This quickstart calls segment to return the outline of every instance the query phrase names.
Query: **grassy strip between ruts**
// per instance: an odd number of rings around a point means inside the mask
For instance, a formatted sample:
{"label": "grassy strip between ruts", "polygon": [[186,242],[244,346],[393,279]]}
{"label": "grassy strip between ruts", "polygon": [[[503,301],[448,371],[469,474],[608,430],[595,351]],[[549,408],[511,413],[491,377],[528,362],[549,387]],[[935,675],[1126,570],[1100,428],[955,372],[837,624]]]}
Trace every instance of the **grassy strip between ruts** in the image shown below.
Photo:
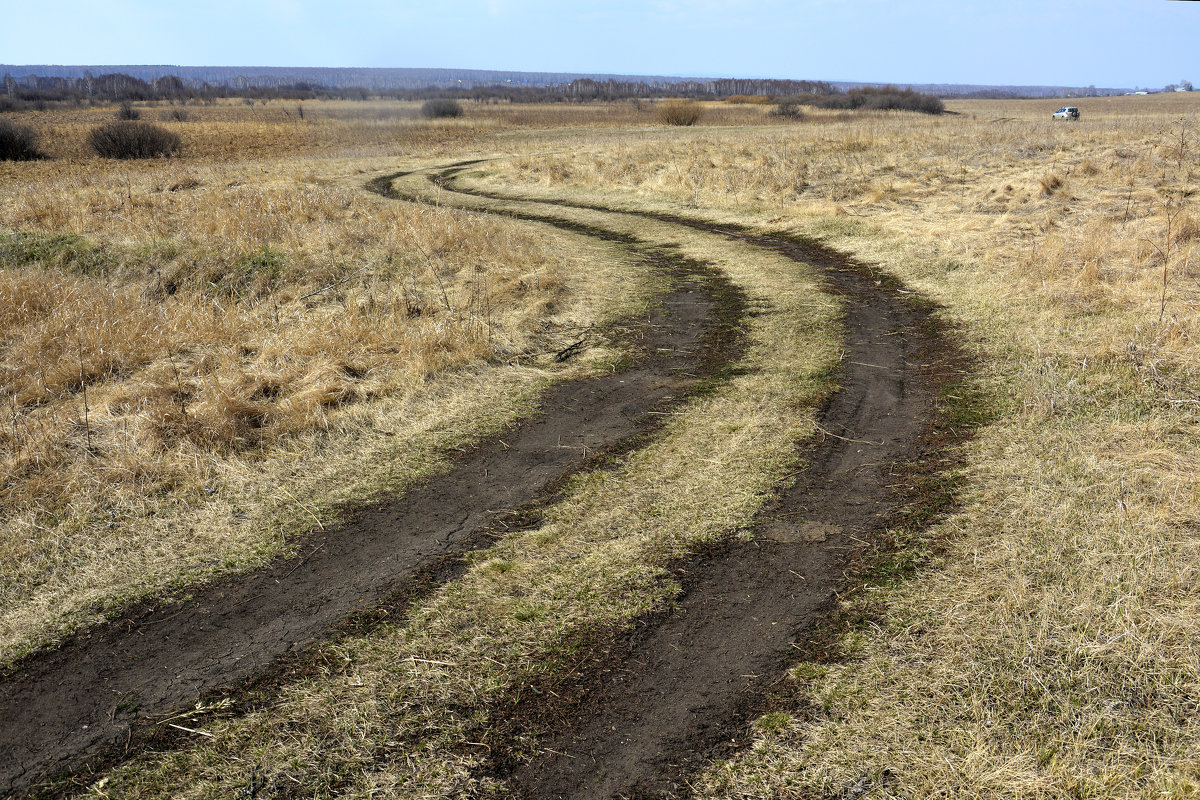
{"label": "grassy strip between ruts", "polygon": [[[1200,790],[1199,664],[1200,576],[1195,557],[1200,535],[1194,331],[1196,290],[1194,163],[1188,122],[1117,115],[1076,134],[953,120],[920,121],[883,117],[780,136],[777,150],[738,132],[677,153],[614,147],[575,155],[579,175],[596,166],[608,177],[595,185],[566,178],[541,189],[547,196],[610,205],[618,194],[633,208],[764,225],[810,235],[886,269],[939,303],[981,365],[977,386],[997,414],[969,449],[960,509],[928,532],[947,548],[906,581],[892,582],[855,596],[856,615],[871,622],[845,636],[843,664],[799,664],[793,676],[805,684],[807,702],[760,720],[761,737],[750,751],[712,768],[698,786],[698,797],[1144,797],[1193,794]],[[709,191],[741,184],[712,160],[692,174],[681,167],[715,153],[762,154],[757,175],[804,168],[817,159],[823,153],[866,187],[861,198],[805,197],[802,186],[740,206]],[[893,205],[872,192],[899,170],[927,174],[920,188]],[[695,176],[697,188],[660,192],[611,168],[620,157],[656,180]],[[1000,191],[1023,194],[1021,212],[998,215],[989,181],[967,182],[966,175],[1000,171]],[[490,188],[518,185],[517,175],[492,164]],[[1039,177],[1071,174],[1072,197]],[[1108,174],[1119,174],[1130,188],[1119,196],[1106,190]],[[937,148],[946,141],[959,150],[952,160]],[[557,165],[569,177],[573,162]]]}
{"label": "grassy strip between ruts", "polygon": [[212,736],[185,750],[142,758],[113,772],[93,787],[97,793],[125,796],[205,797],[254,790],[258,796],[396,793],[434,797],[502,790],[472,772],[488,751],[487,731],[523,693],[568,659],[574,643],[627,622],[670,601],[676,588],[667,567],[692,548],[737,532],[795,467],[795,443],[813,432],[815,402],[829,391],[840,339],[837,304],[821,292],[809,268],[778,255],[712,235],[581,211],[575,217],[593,226],[630,225],[652,246],[675,245],[683,255],[721,268],[745,292],[756,312],[748,321],[750,349],[729,378],[679,410],[650,445],[628,456],[618,468],[580,475],[538,529],[511,534],[479,557],[466,574],[414,608],[409,619],[328,648],[328,672],[283,688],[274,706],[237,717],[195,715],[194,723]]}

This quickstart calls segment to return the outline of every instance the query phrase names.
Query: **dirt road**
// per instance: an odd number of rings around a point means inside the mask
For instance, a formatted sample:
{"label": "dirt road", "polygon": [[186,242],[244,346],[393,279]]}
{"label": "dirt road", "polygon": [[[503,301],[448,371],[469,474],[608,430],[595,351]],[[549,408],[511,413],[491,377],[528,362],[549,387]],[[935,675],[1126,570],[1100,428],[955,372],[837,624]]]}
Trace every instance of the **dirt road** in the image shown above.
{"label": "dirt road", "polygon": [[465,454],[450,472],[396,499],[362,511],[346,526],[306,536],[296,557],[195,591],[187,602],[136,608],[107,624],[84,632],[58,649],[27,658],[0,682],[0,796],[32,787],[58,773],[122,759],[135,730],[190,706],[201,696],[239,683],[270,669],[277,660],[332,637],[346,617],[376,607],[398,593],[410,597],[413,580],[434,584],[451,576],[456,555],[490,543],[493,531],[551,501],[566,477],[653,430],[665,418],[660,412],[684,400],[698,383],[737,357],[741,296],[718,273],[657,252],[641,256],[673,285],[647,317],[622,323],[638,362],[617,374],[557,386],[542,400],[540,414]]}
{"label": "dirt road", "polygon": [[[0,793],[26,791],[58,773],[121,760],[150,724],[212,692],[260,676],[287,655],[334,636],[348,616],[453,577],[456,555],[488,544],[498,515],[521,516],[553,500],[565,477],[589,464],[588,455],[630,446],[652,431],[659,411],[681,401],[707,376],[716,375],[739,355],[738,327],[744,307],[740,293],[714,270],[658,252],[652,266],[670,276],[673,286],[646,320],[633,326],[641,357],[635,366],[616,375],[557,386],[548,394],[537,417],[464,455],[451,472],[390,502],[364,510],[343,528],[308,536],[295,558],[198,590],[185,603],[139,608],[48,653],[34,654],[0,683]],[[671,612],[647,619],[622,643],[601,643],[577,676],[555,690],[561,700],[527,707],[507,723],[512,731],[543,731],[544,758],[520,764],[499,752],[490,768],[524,797],[666,797],[686,794],[687,781],[707,760],[745,738],[747,723],[821,621],[827,619],[850,566],[902,501],[911,463],[935,457],[939,439],[930,433],[937,389],[952,358],[925,310],[851,261],[809,244],[660,216],[654,219],[776,251],[819,268],[830,291],[843,299],[847,333],[841,387],[823,412],[816,440],[796,444],[807,470],[756,522],[753,540],[706,553],[687,565],[684,594]],[[609,211],[576,206],[570,220],[537,203],[474,195],[472,205],[495,201],[497,213],[549,221],[568,229],[636,245],[630,236],[603,227]],[[445,188],[441,202],[450,202],[458,168],[432,174]],[[390,176],[370,184],[375,191],[397,197]]]}

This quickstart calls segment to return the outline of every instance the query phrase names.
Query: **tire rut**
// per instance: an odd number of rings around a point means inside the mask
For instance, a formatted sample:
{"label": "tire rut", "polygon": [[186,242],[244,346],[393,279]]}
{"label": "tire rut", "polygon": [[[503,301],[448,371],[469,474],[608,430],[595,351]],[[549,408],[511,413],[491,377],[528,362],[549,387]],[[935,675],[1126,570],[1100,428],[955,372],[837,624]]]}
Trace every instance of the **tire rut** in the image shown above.
{"label": "tire rut", "polygon": [[[943,335],[929,308],[901,287],[849,259],[812,243],[668,215],[642,212],[642,216],[744,241],[818,268],[828,289],[844,302],[846,335],[840,385],[822,412],[816,437],[798,445],[797,481],[757,516],[750,541],[735,540],[680,566],[684,591],[670,610],[646,618],[622,642],[595,643],[592,663],[577,667],[575,681],[557,684],[541,696],[560,699],[528,704],[503,724],[510,741],[537,734],[541,756],[518,762],[497,746],[491,769],[518,797],[544,799],[671,798],[689,796],[691,781],[712,760],[744,746],[750,739],[749,721],[766,709],[789,668],[813,649],[819,627],[835,617],[837,595],[851,586],[850,576],[906,502],[915,501],[917,476],[946,460],[948,447],[964,435],[947,436],[935,426],[939,389],[962,374],[964,360]],[[431,177],[443,189],[506,202],[517,199],[454,186],[463,162]],[[563,205],[597,212],[640,214],[575,203]]]}
{"label": "tire rut", "polygon": [[639,446],[666,418],[657,412],[674,407],[740,355],[744,297],[715,270],[659,250],[639,254],[673,283],[645,319],[625,323],[640,354],[633,366],[615,374],[556,385],[543,397],[539,414],[464,454],[448,472],[394,499],[360,510],[344,526],[306,536],[295,557],[195,588],[186,602],[150,602],[74,636],[55,650],[38,652],[16,664],[0,681],[0,795],[56,792],[55,782],[72,775],[85,776],[125,760],[152,736],[153,723],[195,703],[198,698],[250,682],[271,684],[271,670],[339,634],[347,619],[411,594],[413,583],[427,589],[457,574],[445,566],[471,550],[487,546],[508,516],[520,520],[553,501],[569,475],[601,464],[605,455]]}

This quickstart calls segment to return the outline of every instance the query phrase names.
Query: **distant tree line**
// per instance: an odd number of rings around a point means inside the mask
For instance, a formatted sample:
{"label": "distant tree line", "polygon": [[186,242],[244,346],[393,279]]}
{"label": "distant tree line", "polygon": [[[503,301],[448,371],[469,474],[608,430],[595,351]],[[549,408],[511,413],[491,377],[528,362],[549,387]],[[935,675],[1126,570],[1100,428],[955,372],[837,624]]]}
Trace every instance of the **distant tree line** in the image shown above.
{"label": "distant tree line", "polygon": [[834,84],[822,81],[761,79],[730,79],[659,81],[579,78],[566,83],[544,86],[502,84],[464,88],[402,88],[382,90],[359,87],[328,87],[305,81],[265,86],[237,80],[234,85],[201,83],[189,83],[172,74],[146,80],[122,73],[93,74],[86,72],[80,77],[26,75],[18,80],[5,74],[0,99],[0,111],[63,106],[157,101],[178,104],[215,102],[219,98],[239,97],[248,101],[330,99],[364,100],[374,98],[426,101],[435,99],[517,103],[611,101],[660,98],[721,99],[732,97],[790,98],[796,101],[838,108],[899,108],[940,113],[940,99],[908,89],[859,87],[842,93]]}
{"label": "distant tree line", "polygon": [[[6,74],[0,92],[0,111],[30,108],[43,109],[51,106],[160,101],[175,103],[215,102],[218,98],[233,97],[298,100],[314,98],[324,94],[320,87],[301,82],[287,86],[238,88],[204,83],[198,85],[188,84],[177,76],[167,75],[148,81],[120,73],[93,75],[89,72],[80,77],[26,76],[18,80]],[[352,92],[345,90],[331,94],[348,97]]]}
{"label": "distant tree line", "polygon": [[541,91],[571,99],[594,100],[613,100],[662,97],[683,97],[697,99],[714,98],[719,99],[738,95],[768,97],[795,96],[829,96],[839,91],[831,84],[824,81],[760,79],[720,79],[705,81],[689,80],[667,83],[634,82],[611,79],[603,82],[589,79],[579,79],[560,87],[547,87]]}

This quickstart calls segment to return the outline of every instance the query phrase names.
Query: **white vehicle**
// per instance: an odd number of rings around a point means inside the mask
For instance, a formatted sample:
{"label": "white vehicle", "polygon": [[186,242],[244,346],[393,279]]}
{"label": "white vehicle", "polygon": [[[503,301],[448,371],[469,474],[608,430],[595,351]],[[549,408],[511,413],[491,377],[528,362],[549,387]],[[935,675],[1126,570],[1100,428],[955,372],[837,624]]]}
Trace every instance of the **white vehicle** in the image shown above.
{"label": "white vehicle", "polygon": [[1078,120],[1080,116],[1079,107],[1065,106],[1052,114],[1052,119]]}

